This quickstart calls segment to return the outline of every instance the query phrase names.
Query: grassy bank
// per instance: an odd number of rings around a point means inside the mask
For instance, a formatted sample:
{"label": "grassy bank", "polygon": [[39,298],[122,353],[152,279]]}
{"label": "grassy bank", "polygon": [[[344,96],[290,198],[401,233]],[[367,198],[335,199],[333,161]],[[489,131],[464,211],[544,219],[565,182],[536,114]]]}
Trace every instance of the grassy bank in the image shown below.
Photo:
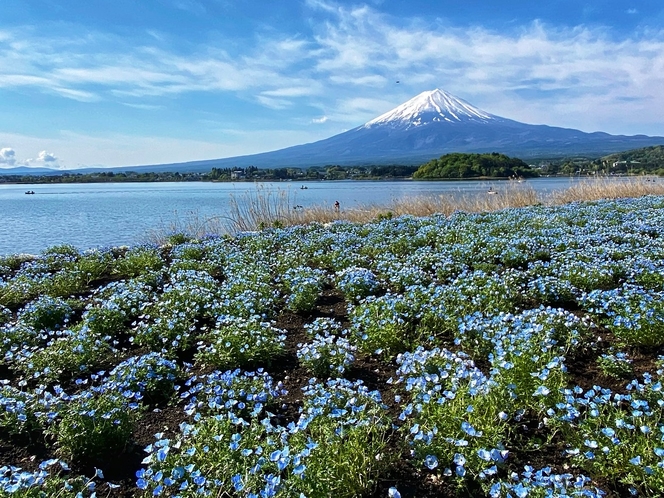
{"label": "grassy bank", "polygon": [[660,496],[664,485],[664,389],[664,197],[652,197],[506,209],[494,212],[374,219],[368,223],[320,223],[154,246],[81,252],[71,247],[55,247],[36,257],[0,257],[0,389],[0,496],[117,497],[179,496],[280,497],[389,497]]}

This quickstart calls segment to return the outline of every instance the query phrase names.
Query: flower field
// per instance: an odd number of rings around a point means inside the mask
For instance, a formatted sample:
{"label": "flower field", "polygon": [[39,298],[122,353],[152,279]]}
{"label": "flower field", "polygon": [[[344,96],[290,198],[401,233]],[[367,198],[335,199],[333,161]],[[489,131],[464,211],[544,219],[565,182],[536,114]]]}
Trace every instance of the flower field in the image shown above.
{"label": "flower field", "polygon": [[175,235],[169,245],[81,251],[69,246],[54,247],[37,256],[0,257],[0,496],[53,497],[204,496],[250,498],[285,497],[576,497],[661,496],[664,485],[664,197],[649,196],[635,199],[509,209],[491,213],[399,217],[360,224],[339,221],[195,240]]}

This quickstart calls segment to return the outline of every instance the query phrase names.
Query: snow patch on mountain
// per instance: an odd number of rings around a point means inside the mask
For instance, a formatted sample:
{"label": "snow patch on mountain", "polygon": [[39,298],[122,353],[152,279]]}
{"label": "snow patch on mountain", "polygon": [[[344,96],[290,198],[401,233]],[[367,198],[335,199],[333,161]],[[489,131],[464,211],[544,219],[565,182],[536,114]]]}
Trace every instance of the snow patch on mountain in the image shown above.
{"label": "snow patch on mountain", "polygon": [[378,125],[386,125],[399,128],[409,128],[413,126],[419,126],[433,122],[447,122],[451,123],[473,121],[471,122],[485,123],[499,118],[484,111],[453,95],[439,89],[425,91],[397,107],[366,123],[363,128],[371,128]]}

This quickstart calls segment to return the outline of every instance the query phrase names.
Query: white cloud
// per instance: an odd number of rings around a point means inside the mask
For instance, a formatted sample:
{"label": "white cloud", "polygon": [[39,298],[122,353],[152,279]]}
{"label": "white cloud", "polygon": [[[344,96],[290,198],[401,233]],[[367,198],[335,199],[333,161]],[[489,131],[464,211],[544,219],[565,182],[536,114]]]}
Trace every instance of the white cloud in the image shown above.
{"label": "white cloud", "polygon": [[296,97],[309,96],[318,93],[315,87],[309,86],[301,86],[299,87],[281,88],[273,90],[269,90],[261,92],[261,94],[266,96],[273,97]]}
{"label": "white cloud", "polygon": [[57,161],[57,157],[53,154],[44,150],[39,153],[37,160],[38,161],[47,163],[48,162],[53,162]]}
{"label": "white cloud", "polygon": [[381,75],[371,75],[354,77],[347,75],[337,75],[333,74],[329,78],[331,82],[341,85],[349,85],[371,87],[383,87],[388,82],[387,78]]}
{"label": "white cloud", "polygon": [[29,87],[75,100],[90,102],[101,99],[131,96],[136,97],[174,95],[190,92],[218,92],[271,91],[277,94],[285,89],[296,89],[298,95],[311,95],[318,86],[313,78],[294,75],[291,66],[302,62],[308,55],[307,46],[312,42],[279,35],[271,38],[260,38],[240,56],[232,57],[224,51],[212,46],[187,47],[186,51],[177,52],[160,48],[161,41],[150,34],[146,40],[154,44],[136,44],[128,47],[126,40],[102,33],[92,33],[76,38],[50,37],[27,30],[4,32],[5,38],[0,40],[0,87],[10,88]]}
{"label": "white cloud", "polygon": [[[379,82],[368,78],[383,78],[387,104],[378,111],[383,112],[402,102],[404,90],[410,95],[438,86],[492,112],[516,119],[557,125],[614,131],[629,128],[629,123],[659,123],[664,112],[664,98],[660,90],[664,85],[664,31],[635,34],[625,34],[601,27],[560,28],[536,22],[509,32],[498,32],[479,27],[453,27],[435,22],[416,19],[397,20],[368,7],[347,7],[311,0],[310,5],[320,7],[333,16],[333,20],[322,26],[315,35],[321,48],[317,64],[319,75],[330,74],[334,82]],[[338,101],[339,112],[355,99],[350,98]],[[400,79],[400,92],[387,87]],[[360,105],[354,115],[369,118]]]}
{"label": "white cloud", "polygon": [[128,107],[129,107],[142,110],[159,110],[164,109],[164,106],[160,105],[142,104],[131,103],[123,102],[122,104]]}
{"label": "white cloud", "polygon": [[313,118],[311,121],[311,123],[316,124],[322,124],[328,121],[329,120],[328,116],[323,116],[319,118]]}
{"label": "white cloud", "polygon": [[[137,106],[149,105],[126,99],[177,95],[190,92],[231,92],[272,109],[294,108],[294,99],[304,99],[301,103],[332,110],[325,113],[332,121],[340,115],[359,124],[375,116],[368,112],[382,112],[423,90],[439,86],[493,112],[509,109],[508,117],[519,119],[533,114],[536,122],[556,121],[551,124],[584,125],[597,128],[603,123],[591,116],[568,116],[569,106],[584,107],[602,97],[602,104],[620,103],[615,108],[643,118],[644,122],[657,122],[664,109],[664,100],[659,89],[664,86],[664,32],[622,33],[600,27],[561,28],[535,23],[502,33],[477,26],[452,27],[428,19],[394,19],[367,5],[351,7],[321,0],[306,1],[313,13],[312,34],[291,35],[270,31],[260,34],[236,56],[216,47],[190,45],[177,53],[156,37],[147,35],[144,42],[128,46],[126,41],[105,33],[86,33],[68,38],[40,34],[29,30],[4,30],[0,39],[0,88],[29,87],[86,103],[106,99]],[[383,100],[385,106],[358,107],[350,112],[348,102],[353,99]],[[608,109],[597,109],[596,116],[619,118]],[[181,0],[179,7],[195,6],[198,2]],[[548,111],[543,114],[539,108],[543,102]]]}
{"label": "white cloud", "polygon": [[15,152],[12,148],[2,148],[0,151],[0,165],[4,165],[11,166],[15,165],[16,161]]}
{"label": "white cloud", "polygon": [[266,107],[277,110],[282,110],[287,108],[291,106],[292,102],[288,100],[284,99],[273,98],[268,96],[260,95],[255,98],[258,102]]}

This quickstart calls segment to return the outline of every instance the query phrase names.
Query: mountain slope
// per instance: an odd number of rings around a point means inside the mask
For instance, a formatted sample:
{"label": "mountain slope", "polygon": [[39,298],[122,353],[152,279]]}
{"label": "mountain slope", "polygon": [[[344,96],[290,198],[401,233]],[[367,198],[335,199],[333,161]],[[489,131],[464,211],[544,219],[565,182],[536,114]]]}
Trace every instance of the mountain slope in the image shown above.
{"label": "mountain slope", "polygon": [[331,164],[352,165],[399,163],[406,164],[418,164],[451,152],[498,152],[523,158],[567,156],[572,154],[601,155],[643,147],[664,144],[664,137],[632,136],[616,136],[601,132],[587,133],[578,130],[542,125],[531,125],[490,114],[442,90],[437,89],[420,94],[392,110],[356,128],[320,141],[265,153],[221,159],[155,166],[120,168],[147,171],[207,171],[214,167],[222,168],[256,166],[265,168],[318,166]]}

